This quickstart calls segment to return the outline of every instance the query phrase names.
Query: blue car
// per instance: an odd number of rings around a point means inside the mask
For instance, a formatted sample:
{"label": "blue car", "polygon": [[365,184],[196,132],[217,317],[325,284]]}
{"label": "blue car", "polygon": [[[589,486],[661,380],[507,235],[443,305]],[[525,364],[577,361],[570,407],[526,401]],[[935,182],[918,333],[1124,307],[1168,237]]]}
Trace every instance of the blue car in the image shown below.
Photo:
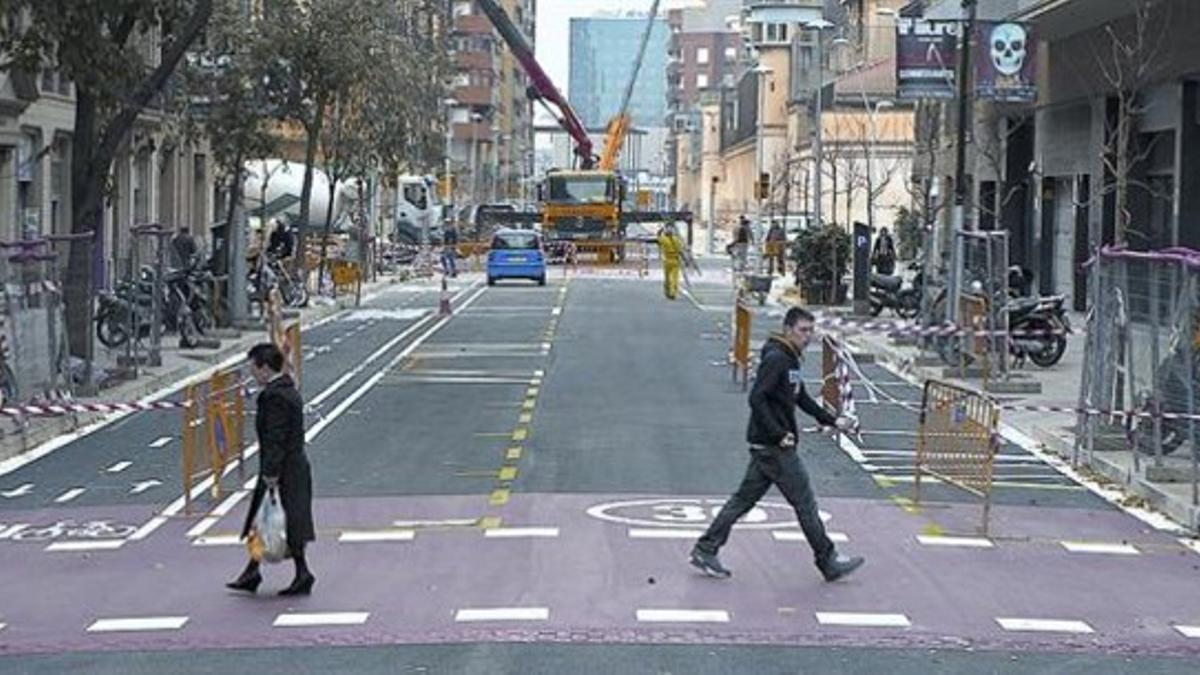
{"label": "blue car", "polygon": [[542,287],[546,282],[546,261],[541,246],[540,238],[536,232],[528,230],[502,229],[493,234],[487,264],[487,283],[492,286],[499,279],[527,279],[535,281]]}

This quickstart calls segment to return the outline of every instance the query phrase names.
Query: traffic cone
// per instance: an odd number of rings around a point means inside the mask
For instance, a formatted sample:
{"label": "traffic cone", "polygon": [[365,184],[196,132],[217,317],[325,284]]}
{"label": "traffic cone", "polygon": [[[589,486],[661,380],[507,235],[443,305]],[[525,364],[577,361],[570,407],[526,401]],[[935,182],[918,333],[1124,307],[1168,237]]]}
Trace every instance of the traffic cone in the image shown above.
{"label": "traffic cone", "polygon": [[453,314],[450,296],[448,292],[448,287],[446,277],[444,274],[441,281],[441,290],[439,302],[439,316],[449,316]]}

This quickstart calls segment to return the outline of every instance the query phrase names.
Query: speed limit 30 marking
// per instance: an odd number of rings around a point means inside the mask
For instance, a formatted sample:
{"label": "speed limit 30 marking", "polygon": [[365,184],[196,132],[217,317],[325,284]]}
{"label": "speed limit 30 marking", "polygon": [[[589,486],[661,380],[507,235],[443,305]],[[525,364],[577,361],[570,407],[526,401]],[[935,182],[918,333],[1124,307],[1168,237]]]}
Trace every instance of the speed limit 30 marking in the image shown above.
{"label": "speed limit 30 marking", "polygon": [[[602,503],[589,507],[586,512],[590,516],[606,522],[636,527],[681,528],[703,529],[713,521],[725,503],[725,499],[659,498],[630,500]],[[734,527],[741,529],[756,529],[765,530],[795,526],[797,521],[794,509],[789,504],[771,501],[762,501],[743,516]],[[819,511],[822,522],[828,522],[832,516],[824,511]]]}

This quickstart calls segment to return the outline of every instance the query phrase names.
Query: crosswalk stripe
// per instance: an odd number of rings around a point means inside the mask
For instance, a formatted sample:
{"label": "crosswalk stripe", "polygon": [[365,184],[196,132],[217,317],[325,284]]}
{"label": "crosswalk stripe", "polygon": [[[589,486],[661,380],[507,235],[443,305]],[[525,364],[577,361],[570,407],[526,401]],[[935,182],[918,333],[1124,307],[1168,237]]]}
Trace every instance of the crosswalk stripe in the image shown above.
{"label": "crosswalk stripe", "polygon": [[724,610],[698,610],[676,609],[637,609],[635,615],[637,621],[650,623],[659,622],[700,623],[726,623],[730,621],[730,614]]}
{"label": "crosswalk stripe", "polygon": [[1095,632],[1088,624],[1082,621],[1073,620],[1038,619],[1026,618],[996,618],[997,623],[1006,630],[1011,631],[1042,632],[1060,632],[1085,634]]}
{"label": "crosswalk stripe", "polygon": [[105,550],[115,550],[122,547],[125,542],[125,539],[115,539],[111,540],[83,541],[73,541],[55,542],[43,549],[48,552],[65,552],[82,551]]}
{"label": "crosswalk stripe", "polygon": [[911,627],[911,622],[905,614],[886,613],[827,612],[816,612],[815,615],[818,622],[822,625],[853,626],[864,627]]}
{"label": "crosswalk stripe", "polygon": [[1074,553],[1094,553],[1128,555],[1139,555],[1140,551],[1135,547],[1131,545],[1123,543],[1116,544],[1110,543],[1067,541],[1062,541],[1061,544],[1067,550]]}
{"label": "crosswalk stripe", "polygon": [[549,619],[549,608],[543,607],[523,607],[519,608],[469,608],[456,610],[455,617],[455,622],[504,621],[544,621]]}
{"label": "crosswalk stripe", "polygon": [[273,623],[274,627],[300,627],[346,625],[361,625],[369,619],[369,612],[327,612],[325,613],[284,613],[277,616]]}
{"label": "crosswalk stripe", "polygon": [[168,616],[165,617],[123,618],[101,619],[94,622],[86,629],[89,633],[105,632],[125,632],[181,629],[190,619],[185,616]]}

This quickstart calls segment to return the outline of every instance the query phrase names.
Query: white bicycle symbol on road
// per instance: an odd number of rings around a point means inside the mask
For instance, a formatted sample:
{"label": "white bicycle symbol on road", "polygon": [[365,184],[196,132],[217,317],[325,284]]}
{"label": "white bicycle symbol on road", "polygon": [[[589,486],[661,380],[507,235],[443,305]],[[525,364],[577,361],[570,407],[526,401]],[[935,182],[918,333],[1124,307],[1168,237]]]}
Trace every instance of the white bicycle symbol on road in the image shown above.
{"label": "white bicycle symbol on road", "polygon": [[136,532],[136,526],[121,524],[116,524],[108,520],[94,520],[82,523],[71,520],[62,520],[50,525],[25,528],[12,535],[13,541],[30,541],[39,542],[62,538],[69,539],[109,539],[124,538]]}

